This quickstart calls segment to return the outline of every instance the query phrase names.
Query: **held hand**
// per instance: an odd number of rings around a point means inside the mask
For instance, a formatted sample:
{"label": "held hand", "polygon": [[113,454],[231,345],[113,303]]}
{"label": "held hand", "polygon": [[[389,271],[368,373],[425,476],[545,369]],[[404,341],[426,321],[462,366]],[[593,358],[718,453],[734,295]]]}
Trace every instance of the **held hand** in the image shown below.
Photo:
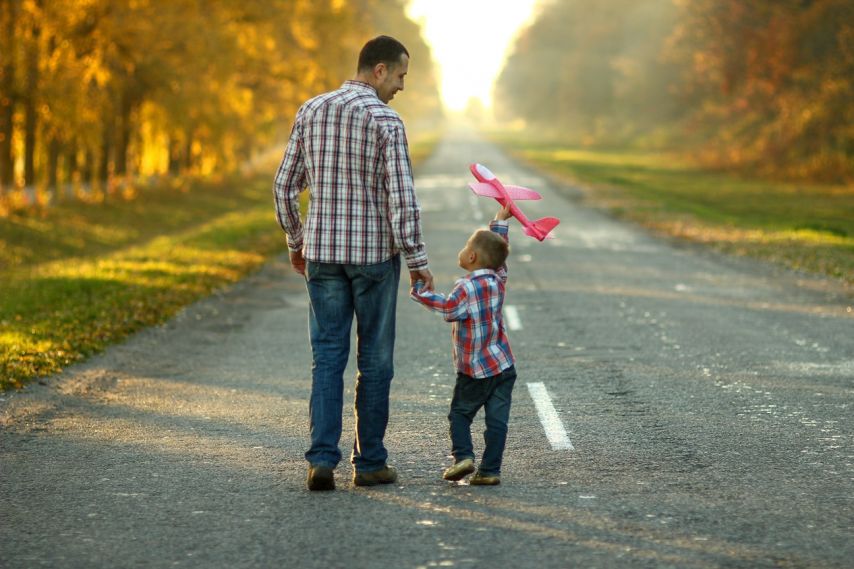
{"label": "held hand", "polygon": [[301,275],[305,276],[305,269],[306,263],[301,250],[297,251],[290,251],[289,255],[291,264],[294,271]]}
{"label": "held hand", "polygon": [[433,291],[433,276],[429,269],[425,269],[423,270],[418,270],[410,271],[410,289],[414,286],[417,281],[422,281],[423,285],[421,290],[428,291]]}
{"label": "held hand", "polygon": [[509,201],[506,205],[502,206],[496,214],[494,220],[504,221],[508,219],[513,216],[510,210]]}

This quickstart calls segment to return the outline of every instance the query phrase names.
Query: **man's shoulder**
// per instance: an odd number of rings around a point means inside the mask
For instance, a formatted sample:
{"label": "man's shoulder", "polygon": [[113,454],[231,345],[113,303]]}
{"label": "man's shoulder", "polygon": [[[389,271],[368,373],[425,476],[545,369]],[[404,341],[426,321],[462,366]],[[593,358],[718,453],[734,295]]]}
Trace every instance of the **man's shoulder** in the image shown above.
{"label": "man's shoulder", "polygon": [[318,108],[323,106],[334,100],[342,98],[346,94],[346,90],[342,87],[342,88],[337,89],[319,94],[307,100],[302,106],[301,110],[305,111]]}
{"label": "man's shoulder", "polygon": [[375,104],[370,106],[371,112],[373,113],[379,118],[390,121],[403,123],[399,114],[391,107],[387,104],[377,100]]}
{"label": "man's shoulder", "polygon": [[400,116],[396,111],[380,100],[373,94],[364,90],[352,89],[345,84],[341,88],[320,94],[310,99],[303,104],[298,114],[312,114],[323,108],[331,106],[342,106],[347,107],[353,112],[361,112],[378,123],[390,127],[403,127],[403,122]]}
{"label": "man's shoulder", "polygon": [[403,122],[398,113],[393,109],[378,99],[374,98],[365,98],[354,103],[361,106],[365,113],[382,129],[390,130],[403,129]]}

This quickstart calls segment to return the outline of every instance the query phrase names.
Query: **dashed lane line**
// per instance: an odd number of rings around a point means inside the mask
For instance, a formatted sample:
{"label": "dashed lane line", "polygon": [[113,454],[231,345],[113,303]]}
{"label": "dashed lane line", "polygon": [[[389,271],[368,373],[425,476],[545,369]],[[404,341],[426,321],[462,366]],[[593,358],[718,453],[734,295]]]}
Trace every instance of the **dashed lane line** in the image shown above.
{"label": "dashed lane line", "polygon": [[507,305],[503,307],[503,312],[507,325],[510,330],[521,330],[523,327],[516,307],[511,305]]}
{"label": "dashed lane line", "polygon": [[546,436],[550,443],[553,450],[575,450],[564,427],[553,405],[550,397],[543,383],[538,382],[527,383],[528,390],[535,404],[539,418],[543,426]]}

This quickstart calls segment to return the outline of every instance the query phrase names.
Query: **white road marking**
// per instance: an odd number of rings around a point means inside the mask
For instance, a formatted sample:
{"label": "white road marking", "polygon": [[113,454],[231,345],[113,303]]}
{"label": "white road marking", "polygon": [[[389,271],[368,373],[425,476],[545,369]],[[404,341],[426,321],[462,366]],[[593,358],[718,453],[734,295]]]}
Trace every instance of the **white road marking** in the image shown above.
{"label": "white road marking", "polygon": [[562,423],[552,403],[544,384],[540,382],[535,383],[527,383],[528,390],[535,404],[539,418],[544,428],[545,433],[551,445],[553,450],[575,450]]}
{"label": "white road marking", "polygon": [[510,330],[522,330],[522,325],[521,321],[519,317],[518,311],[515,306],[509,305],[503,307],[503,312]]}

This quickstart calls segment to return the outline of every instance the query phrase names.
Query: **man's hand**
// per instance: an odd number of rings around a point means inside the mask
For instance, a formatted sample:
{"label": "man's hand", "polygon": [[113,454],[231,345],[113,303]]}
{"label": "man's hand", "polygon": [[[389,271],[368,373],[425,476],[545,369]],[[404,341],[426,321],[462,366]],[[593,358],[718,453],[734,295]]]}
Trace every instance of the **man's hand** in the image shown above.
{"label": "man's hand", "polygon": [[422,290],[429,291],[433,291],[433,276],[429,269],[422,270],[410,270],[410,288],[414,286],[417,281],[423,281],[423,286]]}
{"label": "man's hand", "polygon": [[305,276],[305,267],[306,263],[301,250],[297,251],[290,251],[290,260],[293,270],[299,274]]}

